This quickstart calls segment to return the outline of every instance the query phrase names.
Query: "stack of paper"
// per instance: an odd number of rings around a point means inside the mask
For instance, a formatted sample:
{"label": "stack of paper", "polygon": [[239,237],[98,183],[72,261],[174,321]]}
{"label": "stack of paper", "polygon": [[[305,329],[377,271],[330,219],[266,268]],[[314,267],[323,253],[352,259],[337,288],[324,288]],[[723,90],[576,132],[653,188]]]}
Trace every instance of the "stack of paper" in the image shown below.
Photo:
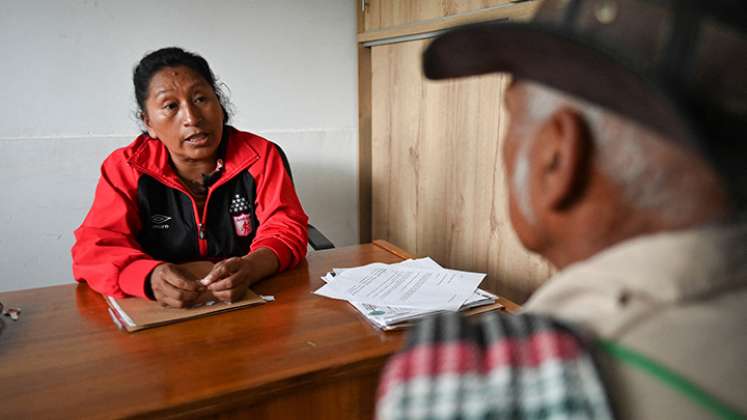
{"label": "stack of paper", "polygon": [[441,311],[454,311],[480,307],[494,309],[502,306],[496,303],[497,296],[477,288],[486,274],[444,269],[429,257],[415,260],[408,260],[395,264],[375,263],[360,267],[344,269],[335,268],[321,278],[328,283],[316,291],[317,295],[349,301],[369,322],[382,329],[386,330],[406,326],[411,321]]}

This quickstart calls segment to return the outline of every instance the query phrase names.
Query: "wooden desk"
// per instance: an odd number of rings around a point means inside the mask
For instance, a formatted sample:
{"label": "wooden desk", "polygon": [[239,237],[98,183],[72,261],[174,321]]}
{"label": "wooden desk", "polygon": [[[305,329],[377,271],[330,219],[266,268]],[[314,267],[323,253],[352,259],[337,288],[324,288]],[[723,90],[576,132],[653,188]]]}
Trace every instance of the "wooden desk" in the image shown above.
{"label": "wooden desk", "polygon": [[373,328],[347,303],[315,296],[311,292],[322,285],[320,277],[332,267],[356,266],[376,261],[390,263],[408,256],[384,241],[369,244],[310,253],[301,267],[255,285],[256,292],[276,296],[276,302],[129,334],[117,330],[109,317],[103,299],[84,284],[58,286],[0,294],[0,301],[9,306],[20,306],[23,311],[17,323],[5,318],[6,327],[0,336],[0,418],[35,418],[190,417],[219,415],[223,417],[282,418],[368,418],[372,416],[379,373],[387,358],[402,346],[402,332],[380,332]]}

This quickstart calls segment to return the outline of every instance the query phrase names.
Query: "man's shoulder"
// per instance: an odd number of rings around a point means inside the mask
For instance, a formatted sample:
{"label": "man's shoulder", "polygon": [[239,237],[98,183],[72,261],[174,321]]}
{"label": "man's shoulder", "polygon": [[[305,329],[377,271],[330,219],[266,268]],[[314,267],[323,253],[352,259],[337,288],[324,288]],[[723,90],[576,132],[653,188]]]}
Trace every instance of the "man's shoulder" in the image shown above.
{"label": "man's shoulder", "polygon": [[[621,345],[645,355],[717,399],[747,413],[747,403],[742,394],[747,387],[747,370],[741,368],[747,348],[747,336],[743,333],[747,318],[747,287],[735,287],[727,292],[697,300],[683,302],[663,307],[642,319],[618,337],[617,342]],[[626,374],[631,378],[627,392],[634,392],[644,381],[634,375]]]}
{"label": "man's shoulder", "polygon": [[[534,308],[530,305],[525,306],[525,311],[536,311],[568,320],[573,319],[583,325],[588,333],[623,350],[628,358],[605,353],[600,354],[601,367],[608,391],[620,418],[712,418],[713,413],[698,403],[695,397],[681,392],[681,383],[697,391],[698,395],[705,395],[742,412],[747,412],[747,402],[743,398],[743,390],[747,388],[747,375],[742,367],[744,354],[747,349],[747,336],[741,333],[747,320],[747,287],[737,285],[729,291],[699,298],[672,302],[648,301],[643,297],[631,298],[627,301],[618,299],[615,291],[566,287],[554,292]],[[561,302],[555,307],[549,305],[553,298],[560,298]],[[575,297],[565,293],[579,293]]]}
{"label": "man's shoulder", "polygon": [[[582,325],[593,335],[622,349],[630,357],[619,357],[604,353],[602,367],[611,397],[615,401],[621,418],[710,418],[713,414],[696,401],[701,395],[747,413],[742,391],[747,387],[747,376],[741,367],[747,346],[747,336],[741,333],[747,320],[747,281],[744,255],[737,246],[744,237],[742,227],[728,227],[676,233],[641,239],[565,270],[549,282],[524,306],[524,310],[540,312]],[[682,387],[694,390],[696,395],[681,392]]]}
{"label": "man's shoulder", "polygon": [[[747,286],[747,258],[738,251],[747,238],[744,227],[728,225],[657,234],[636,238],[608,249],[586,260],[567,267],[545,283],[524,306],[525,311],[547,314],[585,326],[601,336],[613,338],[636,327],[637,323],[674,308],[697,308],[700,302],[709,301],[738,288]],[[713,305],[723,305],[726,301],[720,301],[712,300]]]}

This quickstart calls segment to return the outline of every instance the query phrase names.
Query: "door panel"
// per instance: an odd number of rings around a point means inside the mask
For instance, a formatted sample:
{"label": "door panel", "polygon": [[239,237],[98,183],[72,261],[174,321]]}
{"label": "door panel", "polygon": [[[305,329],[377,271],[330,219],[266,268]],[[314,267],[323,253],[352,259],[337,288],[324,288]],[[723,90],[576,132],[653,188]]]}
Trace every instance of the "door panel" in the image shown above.
{"label": "door panel", "polygon": [[504,4],[510,3],[510,0],[368,0],[364,19],[365,25],[364,31],[374,31],[446,17],[472,12]]}
{"label": "door panel", "polygon": [[374,238],[385,239],[419,256],[430,256],[448,267],[489,273],[488,280],[483,283],[484,288],[521,302],[553,271],[548,263],[524,250],[518,241],[508,219],[506,190],[501,153],[501,137],[508,121],[501,101],[508,77],[496,74],[478,77],[434,82],[424,79],[421,69],[421,51],[431,41],[421,40],[373,47],[371,52],[372,100],[372,229]]}

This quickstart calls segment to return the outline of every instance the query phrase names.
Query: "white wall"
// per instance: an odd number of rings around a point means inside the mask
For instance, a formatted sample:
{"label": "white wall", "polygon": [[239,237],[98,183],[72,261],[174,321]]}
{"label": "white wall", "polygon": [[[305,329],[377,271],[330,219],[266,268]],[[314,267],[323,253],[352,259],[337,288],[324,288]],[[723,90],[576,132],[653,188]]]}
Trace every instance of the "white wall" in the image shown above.
{"label": "white wall", "polygon": [[102,159],[115,148],[128,144],[138,134],[131,78],[132,69],[145,52],[174,44],[204,55],[218,77],[228,85],[235,112],[233,126],[263,135],[280,144],[289,156],[301,199],[313,222],[339,246],[357,242],[357,182],[355,2],[348,0],[137,1],[55,0],[0,0],[0,178],[3,186],[0,195],[0,291],[72,282],[70,252],[73,241],[72,231],[79,225],[90,206]]}

